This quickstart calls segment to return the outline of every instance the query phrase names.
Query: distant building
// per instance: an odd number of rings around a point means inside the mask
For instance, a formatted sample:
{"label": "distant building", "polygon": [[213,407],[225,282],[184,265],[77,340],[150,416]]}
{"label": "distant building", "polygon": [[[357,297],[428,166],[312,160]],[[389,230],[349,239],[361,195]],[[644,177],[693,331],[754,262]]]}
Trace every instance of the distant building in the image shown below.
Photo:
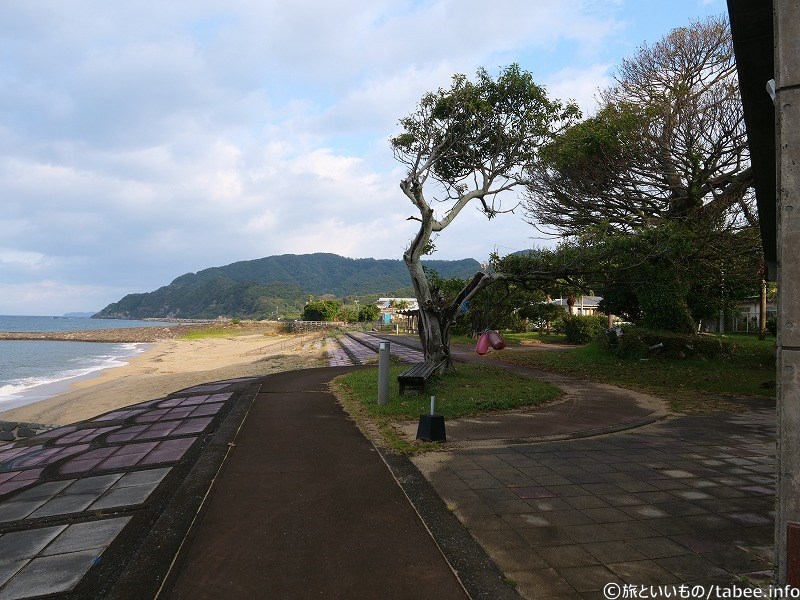
{"label": "distant building", "polygon": [[[573,314],[578,315],[593,315],[599,312],[599,304],[603,297],[595,296],[581,296],[575,298],[575,302],[573,306]],[[549,303],[564,307],[565,312],[569,312],[569,307],[567,302],[567,298],[558,298],[550,301]]]}
{"label": "distant building", "polygon": [[384,323],[391,323],[402,319],[403,321],[408,320],[407,317],[418,310],[417,298],[386,298],[379,298],[375,305],[381,310],[380,321]]}

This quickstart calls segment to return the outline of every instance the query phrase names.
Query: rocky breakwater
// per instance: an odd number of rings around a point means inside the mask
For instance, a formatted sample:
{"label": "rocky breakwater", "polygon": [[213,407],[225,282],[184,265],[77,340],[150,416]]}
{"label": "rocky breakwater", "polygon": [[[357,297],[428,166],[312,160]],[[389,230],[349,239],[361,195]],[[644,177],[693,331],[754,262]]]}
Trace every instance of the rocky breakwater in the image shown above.
{"label": "rocky breakwater", "polygon": [[160,340],[180,338],[202,325],[175,325],[173,326],[124,328],[112,329],[82,330],[55,332],[0,332],[0,340],[42,340],[65,341],[100,342],[111,343],[151,343]]}

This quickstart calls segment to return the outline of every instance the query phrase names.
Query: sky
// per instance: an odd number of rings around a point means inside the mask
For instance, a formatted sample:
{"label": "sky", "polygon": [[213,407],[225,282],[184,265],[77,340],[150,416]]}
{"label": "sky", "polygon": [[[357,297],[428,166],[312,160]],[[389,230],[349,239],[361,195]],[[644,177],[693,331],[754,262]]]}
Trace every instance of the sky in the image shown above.
{"label": "sky", "polygon": [[[594,113],[596,91],[612,83],[616,67],[645,43],[655,43],[675,27],[727,11],[724,0],[357,0],[190,0],[110,2],[106,0],[0,0],[0,314],[57,315],[72,311],[96,311],[130,293],[152,291],[186,272],[274,255],[330,252],[350,257],[399,258],[415,232],[414,208],[398,188],[405,171],[394,159],[388,142],[425,92],[448,87],[455,73],[472,76],[482,66],[492,74],[516,62],[555,98],[577,101],[586,116]],[[436,241],[435,259],[486,258],[495,250],[501,254],[553,243],[524,221],[519,211],[489,221],[468,207]]]}

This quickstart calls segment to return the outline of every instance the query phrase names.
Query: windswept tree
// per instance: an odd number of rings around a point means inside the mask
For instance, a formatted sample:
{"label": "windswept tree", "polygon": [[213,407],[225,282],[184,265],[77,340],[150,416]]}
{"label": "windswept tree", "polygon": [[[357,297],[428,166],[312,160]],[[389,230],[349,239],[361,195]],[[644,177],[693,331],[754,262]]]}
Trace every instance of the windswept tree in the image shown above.
{"label": "windswept tree", "polygon": [[755,282],[760,249],[749,155],[728,20],[717,17],[676,29],[654,45],[646,45],[619,67],[615,84],[600,93],[601,106],[596,115],[571,127],[539,153],[537,163],[531,166],[525,212],[530,223],[568,237],[590,236],[595,244],[606,244],[616,252],[600,252],[615,259],[617,271],[607,270],[607,281],[599,290],[616,314],[626,307],[628,314],[640,312],[646,323],[687,331],[695,329],[698,319],[718,314],[748,276]]}
{"label": "windswept tree", "polygon": [[665,220],[701,223],[718,229],[752,225],[755,218],[750,189],[752,175],[731,38],[726,18],[713,18],[676,29],[653,46],[642,46],[633,58],[622,61],[614,85],[600,93],[601,107],[597,114],[571,128],[541,152],[541,159],[532,170],[527,207],[530,219],[567,235],[582,234],[586,227],[600,225],[619,231],[629,231],[642,226],[656,225]]}
{"label": "windswept tree", "polygon": [[448,299],[433,287],[422,267],[421,257],[432,250],[432,237],[447,228],[468,204],[475,205],[490,219],[505,211],[500,198],[524,182],[526,167],[533,163],[541,146],[553,140],[555,135],[580,115],[577,106],[548,99],[545,90],[534,82],[531,74],[512,64],[500,72],[495,80],[483,69],[478,71],[474,82],[461,75],[454,76],[451,88],[425,94],[414,111],[400,121],[402,132],[390,140],[395,156],[406,168],[406,176],[400,181],[400,188],[420,214],[410,217],[420,223],[419,230],[404,253],[404,260],[408,268],[419,305],[420,334],[426,361],[437,365],[439,373],[452,367],[449,348],[451,328],[461,305],[490,283],[502,277],[502,272],[478,272],[453,299]]}

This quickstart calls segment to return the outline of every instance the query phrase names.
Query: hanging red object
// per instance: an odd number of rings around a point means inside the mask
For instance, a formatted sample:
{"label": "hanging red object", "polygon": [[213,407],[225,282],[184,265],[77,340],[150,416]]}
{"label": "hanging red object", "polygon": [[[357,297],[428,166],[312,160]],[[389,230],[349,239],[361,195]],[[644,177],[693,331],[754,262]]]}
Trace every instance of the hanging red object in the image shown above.
{"label": "hanging red object", "polygon": [[477,354],[482,356],[488,353],[490,345],[490,341],[489,339],[488,332],[483,332],[479,337],[476,346],[476,350]]}
{"label": "hanging red object", "polygon": [[490,330],[486,332],[489,342],[489,343],[494,350],[500,350],[506,348],[506,343],[503,337],[495,330]]}

